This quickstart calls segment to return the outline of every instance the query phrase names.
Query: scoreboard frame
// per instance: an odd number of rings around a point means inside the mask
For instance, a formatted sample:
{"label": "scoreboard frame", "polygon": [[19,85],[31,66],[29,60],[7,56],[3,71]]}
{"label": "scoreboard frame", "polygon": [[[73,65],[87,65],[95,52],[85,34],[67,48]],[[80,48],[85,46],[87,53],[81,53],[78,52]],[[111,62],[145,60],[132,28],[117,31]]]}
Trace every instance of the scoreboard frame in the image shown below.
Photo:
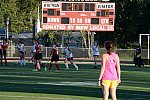
{"label": "scoreboard frame", "polygon": [[58,2],[42,1],[42,30],[78,30],[97,31],[114,31],[115,15],[115,3],[103,2]]}

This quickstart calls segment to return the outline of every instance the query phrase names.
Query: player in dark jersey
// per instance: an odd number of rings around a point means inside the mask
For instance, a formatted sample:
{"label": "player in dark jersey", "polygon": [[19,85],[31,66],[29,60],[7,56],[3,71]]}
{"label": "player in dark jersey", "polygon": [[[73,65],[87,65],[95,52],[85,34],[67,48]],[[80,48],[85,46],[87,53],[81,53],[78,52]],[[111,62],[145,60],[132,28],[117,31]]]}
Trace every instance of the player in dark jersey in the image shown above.
{"label": "player in dark jersey", "polygon": [[53,44],[53,47],[51,53],[50,52],[51,60],[49,70],[50,72],[52,69],[52,64],[55,60],[55,66],[56,64],[57,71],[59,71],[59,67],[58,62],[59,61],[58,48],[57,49],[56,44]]}
{"label": "player in dark jersey", "polygon": [[[2,64],[3,56],[1,46],[0,47],[0,60],[2,66]],[[1,44],[1,43],[0,42],[0,44]]]}
{"label": "player in dark jersey", "polygon": [[3,40],[3,44],[2,42],[1,47],[2,56],[1,60],[2,58],[1,63],[2,64],[3,57],[4,57],[5,63],[6,66],[7,64],[6,54],[7,55],[8,44],[6,40]]}
{"label": "player in dark jersey", "polygon": [[34,58],[36,63],[35,64],[35,70],[38,71],[42,68],[39,67],[42,66],[46,72],[46,70],[47,70],[43,63],[41,62],[42,58],[42,48],[39,42],[37,41],[34,43],[36,44],[35,47],[35,57]]}

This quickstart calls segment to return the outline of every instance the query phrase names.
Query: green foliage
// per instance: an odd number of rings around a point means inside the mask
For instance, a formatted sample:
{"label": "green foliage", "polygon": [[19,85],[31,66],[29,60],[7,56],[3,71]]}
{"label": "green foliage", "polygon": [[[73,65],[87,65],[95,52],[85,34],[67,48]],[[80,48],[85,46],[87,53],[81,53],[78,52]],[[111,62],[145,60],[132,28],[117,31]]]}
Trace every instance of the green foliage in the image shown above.
{"label": "green foliage", "polygon": [[10,20],[10,30],[8,30],[14,32],[12,33],[17,33],[21,32],[25,30],[32,30],[32,18],[36,17],[37,15],[37,10],[38,2],[35,0],[1,0],[0,5],[1,6],[0,9],[0,14],[1,12],[0,19],[0,24],[1,22],[0,27],[1,27],[5,28],[6,26],[6,18],[9,18]]}
{"label": "green foliage", "polygon": [[55,31],[43,31],[39,33],[38,32],[36,37],[41,40],[42,40],[42,44],[46,46],[50,46],[50,44],[54,43],[58,44],[58,43],[60,40],[59,36],[60,38],[62,34],[59,33],[60,31],[59,32]]}
{"label": "green foliage", "polygon": [[[111,0],[111,2],[115,2],[116,4],[116,10],[115,15],[116,13],[115,24],[115,32],[96,32],[99,34],[96,34],[95,38],[99,43],[102,48],[103,46],[104,41],[109,40],[110,40],[114,41],[116,45],[120,48],[132,48],[132,44],[136,42],[138,42],[139,34],[145,34],[150,33],[150,24],[149,26],[150,20],[149,21],[150,12],[150,0]],[[0,27],[5,28],[6,28],[6,18],[10,17],[9,18],[10,20],[9,31],[10,31],[16,34],[21,32],[25,30],[32,30],[32,20],[33,18],[37,18],[37,7],[40,6],[41,8],[41,1],[43,0],[1,0],[0,5]],[[48,39],[46,40],[45,38],[45,41],[48,41],[47,43],[53,41],[57,42],[56,36],[50,33],[52,32],[48,32]],[[87,45],[85,41],[86,41],[87,38],[82,33],[85,44],[86,45]]]}
{"label": "green foliage", "polygon": [[[22,67],[17,66],[15,63],[9,63],[8,62],[9,66],[0,66],[1,73],[0,78],[1,79],[0,84],[0,92],[1,100],[103,100],[103,98],[102,87],[98,87],[97,85],[97,81],[99,76],[99,69],[92,69],[90,68],[94,65],[86,64],[78,64],[79,68],[79,71],[75,71],[74,67],[71,65],[69,70],[65,70],[65,66],[64,64],[60,64],[60,70],[59,72],[55,71],[55,67],[53,66],[51,72],[47,71],[45,72],[42,67],[40,72],[35,72],[31,70],[34,68],[33,64],[29,63],[28,62],[26,66]],[[140,100],[148,100],[149,96],[150,86],[150,70],[149,65],[146,67],[135,67],[132,65],[121,65],[121,78],[122,82],[117,88],[117,96],[118,100]],[[49,67],[49,63],[45,64],[47,68]]]}
{"label": "green foliage", "polygon": [[150,12],[149,14],[150,6],[150,1],[148,0],[111,0],[116,3],[116,11],[115,28],[115,32],[97,32],[98,34],[97,33],[96,37],[101,44],[102,47],[105,40],[111,40],[115,42],[119,48],[130,48],[133,46],[129,45],[133,43],[139,41],[139,34],[145,34],[149,33],[150,29],[150,24],[149,26],[150,20],[149,21]]}

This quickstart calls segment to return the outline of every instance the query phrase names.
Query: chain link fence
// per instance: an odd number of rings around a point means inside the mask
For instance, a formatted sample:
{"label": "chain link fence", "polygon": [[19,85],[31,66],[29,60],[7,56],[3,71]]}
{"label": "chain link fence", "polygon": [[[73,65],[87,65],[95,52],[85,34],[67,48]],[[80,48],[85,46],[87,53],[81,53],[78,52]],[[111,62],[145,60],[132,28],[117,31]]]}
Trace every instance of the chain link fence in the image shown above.
{"label": "chain link fence", "polygon": [[[75,47],[77,48],[69,48],[72,50],[74,58],[87,58],[92,59],[92,55],[91,51],[92,53],[91,49],[87,48],[79,48]],[[115,51],[119,56],[121,60],[125,60],[132,61],[135,53],[135,49],[115,49]],[[16,46],[9,46],[9,47],[7,51],[7,57],[19,57],[19,52]],[[51,49],[53,48],[49,47],[43,47],[43,51],[42,53],[43,57],[47,58],[48,57],[49,57]],[[26,57],[32,57],[31,50],[32,52],[32,46],[25,46],[26,48]],[[148,50],[146,49],[142,49],[142,57],[143,59],[147,59],[148,53],[147,54]],[[107,51],[103,48],[100,48],[100,55],[99,59],[101,58],[102,54],[106,52]],[[60,53],[62,53],[64,49],[65,48],[58,48]],[[65,58],[63,57],[65,56],[60,54],[60,58]]]}

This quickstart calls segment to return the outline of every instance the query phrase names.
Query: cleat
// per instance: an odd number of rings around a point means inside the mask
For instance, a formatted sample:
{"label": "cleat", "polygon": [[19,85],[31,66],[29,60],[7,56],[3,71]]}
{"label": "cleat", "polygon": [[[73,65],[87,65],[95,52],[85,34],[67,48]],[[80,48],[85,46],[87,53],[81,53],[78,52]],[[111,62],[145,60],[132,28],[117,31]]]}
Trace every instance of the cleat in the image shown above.
{"label": "cleat", "polygon": [[96,69],[97,69],[97,66],[95,66],[91,68]]}
{"label": "cleat", "polygon": [[69,68],[65,68],[65,70],[69,70]]}
{"label": "cleat", "polygon": [[37,69],[33,69],[32,71],[39,71]]}
{"label": "cleat", "polygon": [[56,72],[60,72],[60,70],[56,70]]}
{"label": "cleat", "polygon": [[49,70],[49,72],[52,72],[52,70]]}
{"label": "cleat", "polygon": [[47,71],[47,68],[45,66],[44,71]]}

